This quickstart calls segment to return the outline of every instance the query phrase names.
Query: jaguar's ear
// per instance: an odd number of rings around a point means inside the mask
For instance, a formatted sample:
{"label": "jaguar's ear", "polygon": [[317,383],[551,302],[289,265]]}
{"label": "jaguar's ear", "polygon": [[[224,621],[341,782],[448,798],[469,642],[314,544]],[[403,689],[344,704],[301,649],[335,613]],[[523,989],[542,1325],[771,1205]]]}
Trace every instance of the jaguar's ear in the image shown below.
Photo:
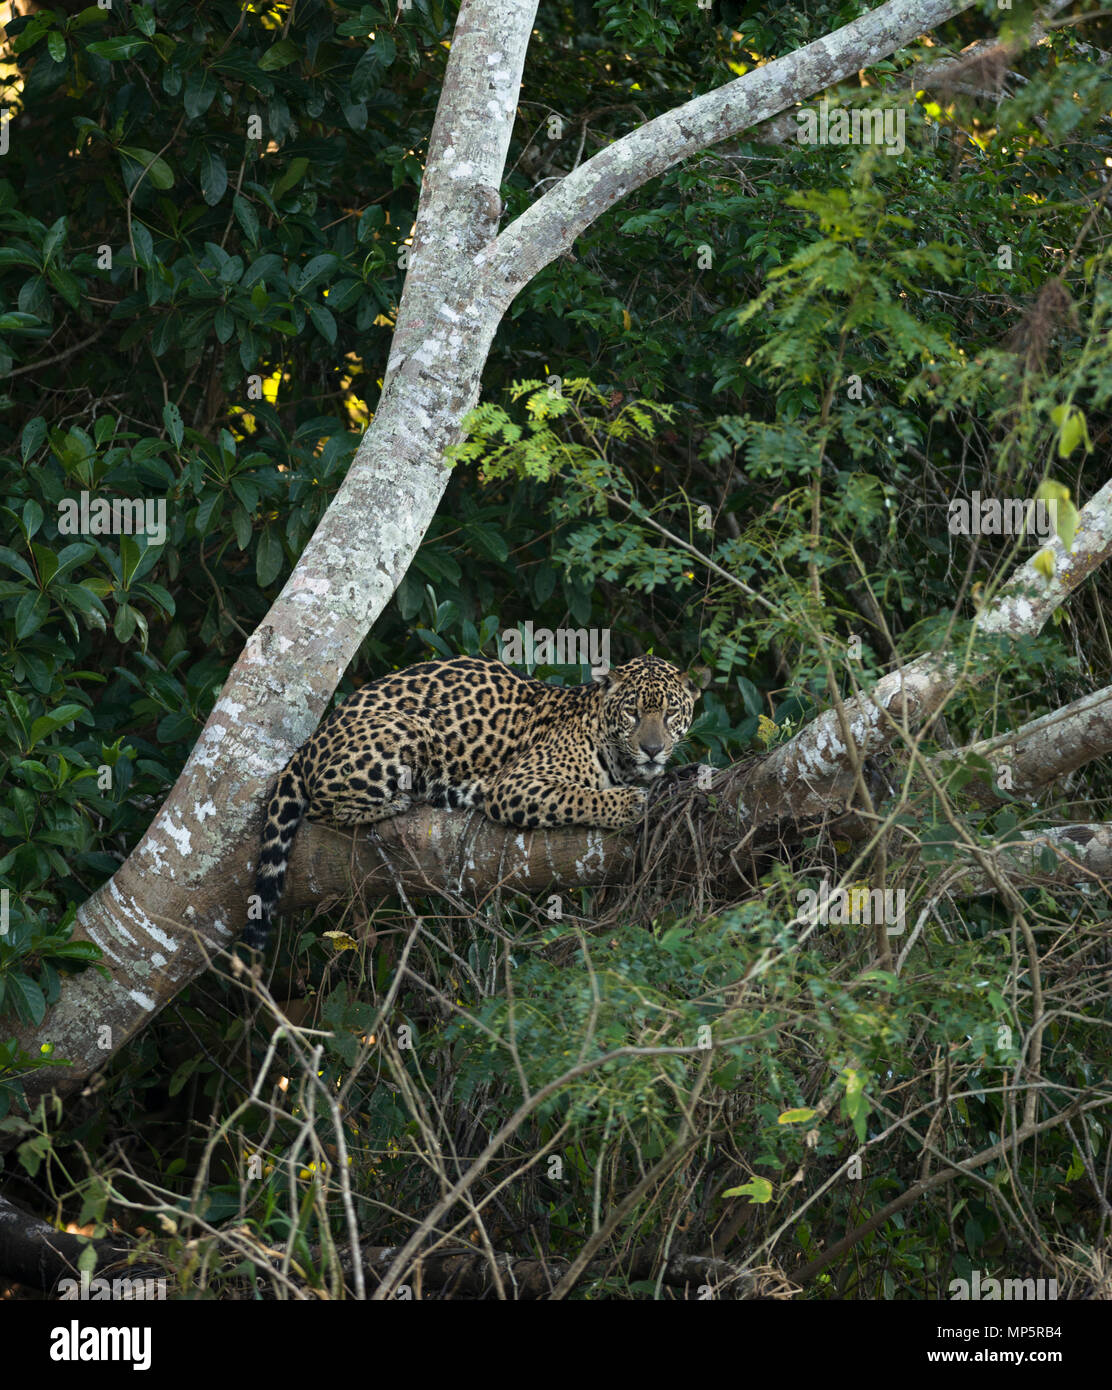
{"label": "jaguar's ear", "polygon": [[592,680],[598,684],[604,690],[608,690],[621,683],[623,678],[620,670],[609,668],[591,670]]}
{"label": "jaguar's ear", "polygon": [[686,689],[696,699],[700,698],[702,692],[710,685],[713,674],[709,667],[696,667],[691,674],[684,674],[683,681]]}

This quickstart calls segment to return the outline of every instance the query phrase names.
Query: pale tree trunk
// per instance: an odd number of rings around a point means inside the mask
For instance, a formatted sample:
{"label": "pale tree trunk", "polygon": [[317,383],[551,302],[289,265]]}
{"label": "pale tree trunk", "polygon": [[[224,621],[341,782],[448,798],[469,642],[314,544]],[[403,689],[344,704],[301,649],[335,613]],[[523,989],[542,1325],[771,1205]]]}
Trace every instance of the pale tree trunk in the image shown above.
{"label": "pale tree trunk", "polygon": [[[73,1091],[231,943],[244,925],[263,797],[275,773],[314,728],[347,665],[407,571],[446,486],[443,451],[461,437],[462,420],[477,398],[481,373],[500,318],[521,288],[605,211],[650,179],[705,148],[747,130],[883,58],[971,5],[937,0],[894,0],[794,54],[778,59],[627,134],[587,161],[497,236],[500,188],[536,0],[463,0],[428,150],[412,254],[381,399],[347,477],[273,607],[245,646],[181,775],[145,836],[124,865],[79,911],[75,934],[102,947],[109,979],[94,970],[66,978],[61,997],[39,1029],[26,1031],[20,1041],[33,1054],[47,1041],[72,1065],[30,1077],[28,1094]],[[494,879],[525,887],[546,880],[596,881],[630,863],[631,844],[596,832],[552,834],[522,852],[515,838],[487,825],[463,847],[458,823],[421,811],[439,835],[440,855],[428,854],[418,877],[463,890]],[[287,906],[328,889],[327,874],[303,871],[320,847],[304,827],[294,855]],[[776,750],[760,796],[793,801],[782,750]],[[488,844],[488,877],[467,868],[479,842]],[[401,823],[384,828],[384,838],[410,835]]]}

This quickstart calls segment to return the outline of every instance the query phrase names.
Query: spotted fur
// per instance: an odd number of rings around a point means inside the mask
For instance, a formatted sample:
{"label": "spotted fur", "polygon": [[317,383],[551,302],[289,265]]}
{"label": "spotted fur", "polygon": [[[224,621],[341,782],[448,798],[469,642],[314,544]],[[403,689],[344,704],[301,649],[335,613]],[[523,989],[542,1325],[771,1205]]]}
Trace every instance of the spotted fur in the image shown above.
{"label": "spotted fur", "polygon": [[243,933],[246,944],[261,951],[267,944],[271,917],[282,895],[292,841],[303,818],[343,826],[372,823],[401,813],[420,801],[439,807],[480,809],[494,822],[528,830],[580,825],[621,830],[642,818],[647,784],[663,773],[668,758],[690,725],[699,691],[688,677],[660,658],[649,656],[634,659],[583,686],[559,687],[516,674],[501,662],[465,657],[420,664],[369,683],[335,709],[280,773],[268,803],[255,880],[262,915]]}

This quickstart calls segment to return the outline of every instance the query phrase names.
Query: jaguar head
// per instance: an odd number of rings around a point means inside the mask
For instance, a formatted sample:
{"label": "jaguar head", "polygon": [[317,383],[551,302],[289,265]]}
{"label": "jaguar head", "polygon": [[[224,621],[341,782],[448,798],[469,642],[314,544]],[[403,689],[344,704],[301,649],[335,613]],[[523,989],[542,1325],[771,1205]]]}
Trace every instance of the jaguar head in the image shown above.
{"label": "jaguar head", "polygon": [[602,726],[610,761],[617,780],[625,784],[649,783],[662,774],[674,749],[686,734],[691,723],[700,690],[687,675],[659,657],[645,656],[593,677],[602,688]]}

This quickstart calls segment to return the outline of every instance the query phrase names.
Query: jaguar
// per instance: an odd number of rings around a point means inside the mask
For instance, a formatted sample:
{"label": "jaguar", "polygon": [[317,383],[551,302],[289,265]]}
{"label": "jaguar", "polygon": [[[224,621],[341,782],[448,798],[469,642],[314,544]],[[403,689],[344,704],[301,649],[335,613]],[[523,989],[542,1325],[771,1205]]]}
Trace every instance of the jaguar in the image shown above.
{"label": "jaguar", "polygon": [[338,706],[285,765],[269,795],[256,870],[256,907],[242,938],[250,949],[266,950],[272,917],[283,891],[293,839],[303,819],[344,827],[374,823],[403,813],[415,804],[479,810],[498,825],[533,830],[580,826],[619,830],[635,826],[643,817],[649,785],[664,772],[667,761],[689,729],[700,690],[690,677],[659,657],[643,655],[577,686],[556,686],[517,673],[499,661],[462,656],[415,665],[369,682]]}

